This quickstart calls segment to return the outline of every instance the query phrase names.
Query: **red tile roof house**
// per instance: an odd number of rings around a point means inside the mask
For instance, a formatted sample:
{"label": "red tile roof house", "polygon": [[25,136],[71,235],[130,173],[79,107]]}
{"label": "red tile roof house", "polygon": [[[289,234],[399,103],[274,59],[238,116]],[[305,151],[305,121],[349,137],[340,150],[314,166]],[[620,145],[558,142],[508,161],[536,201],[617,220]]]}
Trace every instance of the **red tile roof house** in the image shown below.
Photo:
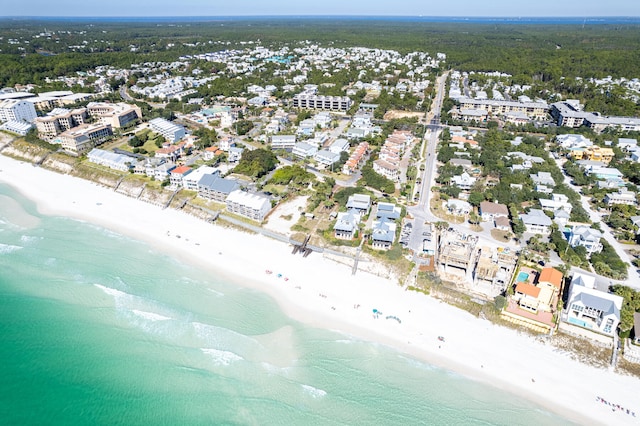
{"label": "red tile roof house", "polygon": [[172,187],[181,188],[183,187],[183,180],[184,176],[188,175],[193,170],[187,166],[179,166],[171,171],[169,179],[170,179],[170,184]]}

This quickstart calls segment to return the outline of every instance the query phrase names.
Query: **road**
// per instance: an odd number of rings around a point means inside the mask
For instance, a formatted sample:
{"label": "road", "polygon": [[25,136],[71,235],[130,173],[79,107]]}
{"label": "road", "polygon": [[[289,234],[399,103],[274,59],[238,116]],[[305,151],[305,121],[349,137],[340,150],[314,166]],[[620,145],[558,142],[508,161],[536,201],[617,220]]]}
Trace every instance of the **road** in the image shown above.
{"label": "road", "polygon": [[602,231],[603,237],[615,250],[620,258],[628,265],[628,279],[623,281],[610,280],[612,284],[620,283],[640,290],[640,275],[637,268],[632,265],[632,258],[625,250],[622,244],[617,241],[611,231],[608,225],[602,221],[602,215],[592,209],[589,203],[589,198],[580,193],[580,187],[573,185],[570,177],[564,171],[563,167],[564,159],[555,158],[556,163],[562,172],[564,179],[563,183],[580,195],[581,204],[584,209],[589,215],[590,220],[594,223],[598,223]]}
{"label": "road", "polygon": [[422,141],[423,149],[421,150],[423,156],[419,163],[425,165],[421,183],[419,187],[418,201],[416,205],[407,208],[408,212],[415,218],[413,225],[413,229],[408,246],[416,253],[422,251],[423,233],[425,231],[424,222],[438,222],[441,220],[432,214],[430,208],[431,189],[435,173],[436,163],[436,152],[439,134],[441,130],[440,119],[441,109],[445,91],[445,85],[448,74],[447,72],[438,78],[437,82],[436,93],[431,110],[426,114],[427,126],[427,130],[424,135]]}

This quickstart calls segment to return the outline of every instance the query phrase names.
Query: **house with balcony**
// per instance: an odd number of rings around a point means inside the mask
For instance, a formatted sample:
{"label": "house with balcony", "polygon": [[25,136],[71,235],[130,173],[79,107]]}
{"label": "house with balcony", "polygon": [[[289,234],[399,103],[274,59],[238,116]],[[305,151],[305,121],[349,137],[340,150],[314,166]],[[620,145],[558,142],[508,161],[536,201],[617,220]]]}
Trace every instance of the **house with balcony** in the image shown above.
{"label": "house with balcony", "polygon": [[599,252],[604,248],[600,240],[603,236],[599,230],[583,225],[579,225],[571,228],[567,237],[568,244],[572,247],[576,247],[580,246],[585,247],[588,255]]}
{"label": "house with balcony", "polygon": [[589,276],[579,273],[574,273],[570,285],[568,301],[565,312],[563,314],[563,321],[567,323],[590,331],[608,336],[613,337],[620,321],[620,312],[622,308],[623,298],[619,296],[595,289],[595,277]]}
{"label": "house with balcony", "polygon": [[237,189],[229,193],[225,201],[227,210],[232,213],[237,214],[256,221],[261,222],[269,212],[271,209],[271,203],[268,197],[258,194],[245,192],[239,189]]}
{"label": "house with balcony", "polygon": [[508,218],[509,214],[508,209],[506,205],[495,202],[484,201],[480,203],[479,212],[480,216],[483,221],[495,221],[497,218],[502,217]]}
{"label": "house with balcony", "polygon": [[335,237],[339,239],[351,240],[355,238],[359,223],[360,223],[361,213],[353,209],[349,209],[345,212],[339,212],[337,216],[336,221],[333,228]]}
{"label": "house with balcony", "polygon": [[476,178],[471,176],[468,173],[464,172],[462,174],[457,176],[452,176],[451,183],[456,186],[460,189],[466,191],[470,190],[476,182],[477,180]]}
{"label": "house with balcony", "polygon": [[524,214],[520,214],[520,218],[525,226],[528,233],[544,235],[549,235],[551,231],[552,220],[542,210],[536,209],[531,209],[528,213]]}

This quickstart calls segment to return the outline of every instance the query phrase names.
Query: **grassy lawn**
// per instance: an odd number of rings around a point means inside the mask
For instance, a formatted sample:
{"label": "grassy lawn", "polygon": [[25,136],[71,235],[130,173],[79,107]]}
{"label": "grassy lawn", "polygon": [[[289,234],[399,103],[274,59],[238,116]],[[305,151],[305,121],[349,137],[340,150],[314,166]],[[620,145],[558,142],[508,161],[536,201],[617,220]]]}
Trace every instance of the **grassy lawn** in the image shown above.
{"label": "grassy lawn", "polygon": [[511,239],[511,233],[507,231],[504,231],[496,229],[493,229],[490,231],[493,238],[498,241],[503,242],[509,242]]}

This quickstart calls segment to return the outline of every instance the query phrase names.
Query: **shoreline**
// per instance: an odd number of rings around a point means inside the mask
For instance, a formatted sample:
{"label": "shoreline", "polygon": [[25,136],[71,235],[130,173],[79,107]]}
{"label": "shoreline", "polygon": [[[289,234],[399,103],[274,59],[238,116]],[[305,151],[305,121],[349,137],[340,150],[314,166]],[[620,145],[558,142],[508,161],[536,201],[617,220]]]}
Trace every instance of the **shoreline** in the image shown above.
{"label": "shoreline", "polygon": [[[579,423],[634,424],[640,420],[640,406],[635,396],[640,388],[640,380],[579,363],[566,354],[529,336],[475,317],[467,312],[420,293],[405,291],[392,281],[362,272],[352,277],[349,267],[327,259],[315,252],[306,258],[292,254],[288,245],[264,237],[211,224],[176,210],[165,209],[130,198],[89,181],[57,173],[0,155],[0,182],[8,184],[34,202],[42,214],[68,217],[96,224],[149,244],[155,250],[218,275],[235,284],[264,292],[274,299],[286,315],[305,324],[342,333],[349,337],[384,345],[428,363],[519,396],[567,419]],[[635,411],[637,418],[611,409],[598,402],[599,397]],[[382,311],[376,320],[372,309]],[[444,342],[437,340],[442,334]]]}

